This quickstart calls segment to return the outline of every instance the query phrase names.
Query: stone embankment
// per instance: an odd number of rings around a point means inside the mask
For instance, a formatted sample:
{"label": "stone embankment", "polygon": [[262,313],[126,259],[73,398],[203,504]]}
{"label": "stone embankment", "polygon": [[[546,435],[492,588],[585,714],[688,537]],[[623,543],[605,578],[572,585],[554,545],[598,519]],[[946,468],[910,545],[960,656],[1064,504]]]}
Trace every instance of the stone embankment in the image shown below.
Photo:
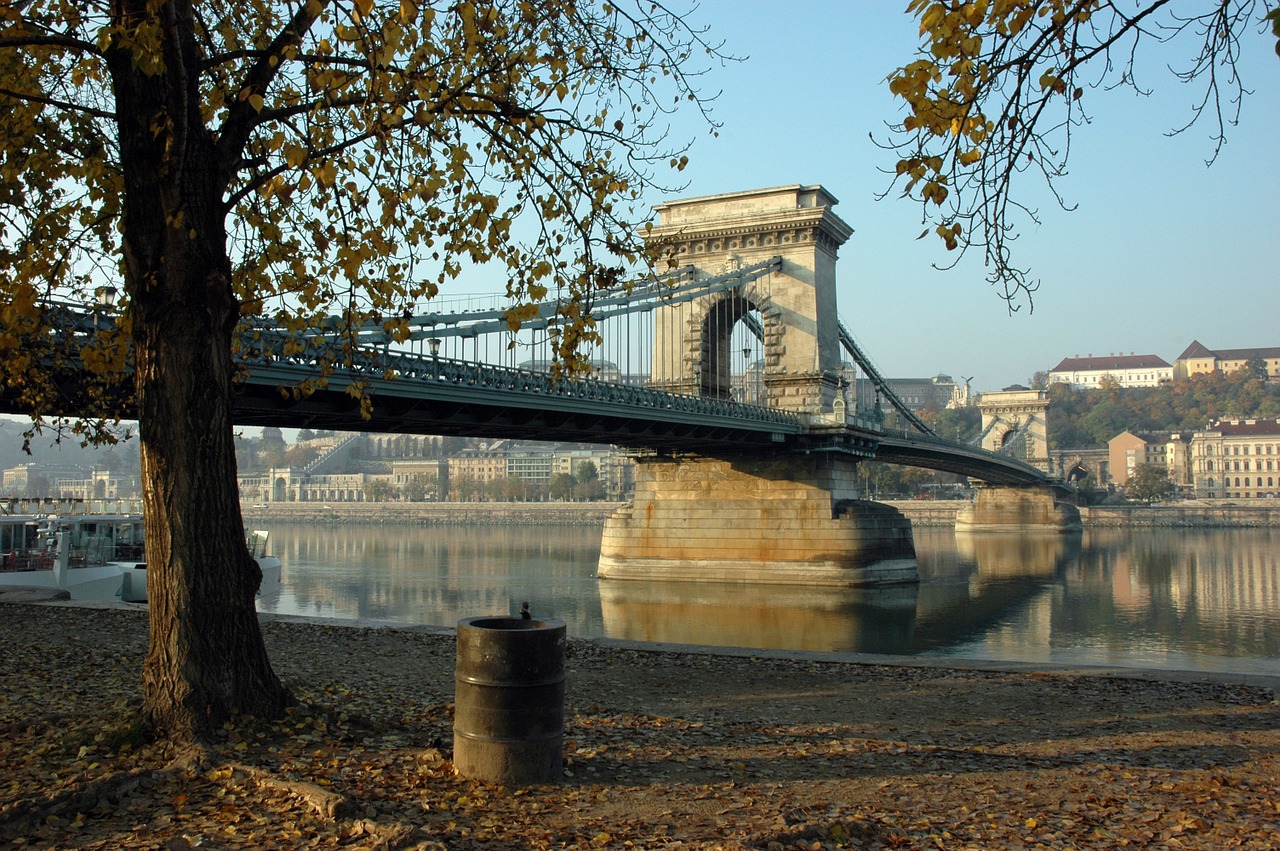
{"label": "stone embankment", "polygon": [[[480,524],[521,526],[550,525],[598,526],[623,503],[611,502],[567,503],[279,503],[243,507],[246,523],[285,522],[328,524],[369,524],[459,525]],[[1271,506],[1277,500],[1255,500],[1250,504],[1226,504],[1210,501],[1188,501],[1184,503],[1152,506],[1098,506],[1079,509],[1084,527],[1221,528],[1280,528],[1280,505]],[[954,527],[956,512],[968,502],[961,500],[901,500],[884,502],[902,512],[915,527]]]}
{"label": "stone embankment", "polygon": [[477,524],[520,526],[565,525],[598,526],[621,504],[613,502],[565,503],[385,503],[277,503],[242,507],[246,523],[289,522],[339,525],[350,524],[472,525]]}
{"label": "stone embankment", "polygon": [[[1277,500],[1251,500],[1249,504],[1226,504],[1221,501],[1200,500],[1153,506],[1097,506],[1079,508],[1083,527],[1219,528],[1280,528],[1280,506]],[[900,511],[917,527],[954,527],[957,510],[969,503],[962,500],[904,500],[886,502]]]}
{"label": "stone embankment", "polygon": [[[1085,526],[1102,527],[1189,527],[1212,528],[1257,528],[1280,527],[1280,506],[1248,505],[1226,505],[1197,502],[1153,506],[1100,506],[1079,509]],[[1274,503],[1278,500],[1253,500],[1257,502]]]}

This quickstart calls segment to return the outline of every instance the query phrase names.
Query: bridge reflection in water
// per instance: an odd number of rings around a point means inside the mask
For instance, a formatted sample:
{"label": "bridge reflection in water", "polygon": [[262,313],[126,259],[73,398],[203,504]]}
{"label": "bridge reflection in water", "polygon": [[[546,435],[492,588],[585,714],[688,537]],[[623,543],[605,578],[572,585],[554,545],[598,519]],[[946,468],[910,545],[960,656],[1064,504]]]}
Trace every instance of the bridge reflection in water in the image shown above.
{"label": "bridge reflection in water", "polygon": [[1064,559],[1079,557],[1079,538],[1074,536],[958,535],[952,547],[950,529],[943,534],[917,534],[917,551],[921,572],[921,584],[862,589],[848,589],[703,583],[600,582],[604,632],[608,637],[648,642],[754,647],[788,650],[912,655],[947,647],[981,635],[1049,587],[1064,568]]}
{"label": "bridge reflection in water", "polygon": [[859,589],[596,580],[594,574],[600,539],[599,527],[376,526],[259,524],[270,529],[273,552],[285,561],[283,594],[259,604],[264,612],[389,623],[452,626],[462,617],[516,612],[528,600],[536,612],[565,620],[571,636],[812,651],[897,654],[1258,672],[1280,670],[1280,530],[1091,530],[1082,535],[955,535],[951,529],[919,528],[915,535],[922,577],[920,585]]}

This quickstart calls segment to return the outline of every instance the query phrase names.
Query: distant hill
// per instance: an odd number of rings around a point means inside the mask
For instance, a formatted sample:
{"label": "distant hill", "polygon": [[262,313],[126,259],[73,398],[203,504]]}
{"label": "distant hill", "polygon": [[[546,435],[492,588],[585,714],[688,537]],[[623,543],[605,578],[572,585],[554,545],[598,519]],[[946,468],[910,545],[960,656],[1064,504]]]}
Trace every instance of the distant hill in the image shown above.
{"label": "distant hill", "polygon": [[89,468],[109,466],[113,470],[137,469],[138,441],[133,439],[113,447],[82,447],[77,436],[68,435],[58,444],[54,444],[55,436],[50,432],[34,437],[31,442],[31,455],[23,452],[23,433],[29,424],[28,420],[5,417],[0,419],[0,470],[30,463],[73,466]]}

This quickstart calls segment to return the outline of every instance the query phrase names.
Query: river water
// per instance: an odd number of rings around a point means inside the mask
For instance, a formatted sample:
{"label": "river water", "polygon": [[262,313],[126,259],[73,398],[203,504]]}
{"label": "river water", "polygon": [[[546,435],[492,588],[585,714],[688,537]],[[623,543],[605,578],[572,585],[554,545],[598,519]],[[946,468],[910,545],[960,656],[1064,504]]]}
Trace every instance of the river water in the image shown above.
{"label": "river water", "polygon": [[600,528],[564,527],[355,525],[328,526],[267,523],[272,553],[284,560],[282,594],[259,603],[261,611],[370,622],[453,626],[463,616],[515,613],[526,600],[536,615],[563,619],[571,636],[771,649],[876,653],[991,660],[1105,665],[1280,675],[1280,529],[1188,530],[1101,529],[1074,536],[957,534],[950,529],[917,528],[915,534],[922,581],[918,585],[869,590],[596,580]]}

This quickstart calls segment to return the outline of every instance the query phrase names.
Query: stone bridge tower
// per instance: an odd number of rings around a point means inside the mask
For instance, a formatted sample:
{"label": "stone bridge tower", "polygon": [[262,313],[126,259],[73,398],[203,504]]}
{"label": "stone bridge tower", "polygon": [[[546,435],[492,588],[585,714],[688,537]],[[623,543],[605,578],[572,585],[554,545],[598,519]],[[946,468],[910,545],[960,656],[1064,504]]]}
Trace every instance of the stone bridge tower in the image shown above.
{"label": "stone bridge tower", "polygon": [[1044,390],[1017,389],[984,393],[979,397],[978,406],[982,416],[982,448],[993,452],[1010,451],[1015,457],[1048,473],[1052,472],[1049,451],[1047,416],[1050,402]]}
{"label": "stone bridge tower", "polygon": [[[606,521],[597,576],[606,580],[714,581],[855,586],[917,581],[918,571],[910,524],[895,508],[859,500],[856,458],[835,453],[798,454],[727,449],[716,458],[680,453],[637,457],[635,497]],[[653,386],[694,394],[727,397],[730,390],[731,329],[751,311],[762,325],[766,405],[806,414],[833,414],[841,387],[835,268],[837,251],[853,230],[830,211],[836,200],[819,186],[790,186],[670,202],[657,208],[661,220],[649,237],[657,247],[671,252],[676,266],[692,265],[701,280],[781,256],[781,268],[735,289],[656,311]]]}
{"label": "stone bridge tower", "polygon": [[730,384],[730,332],[748,311],[757,311],[763,327],[765,405],[806,413],[830,413],[841,388],[835,269],[838,250],[853,230],[831,211],[837,201],[820,186],[793,185],[668,202],[658,206],[659,222],[649,234],[650,244],[669,254],[676,266],[693,266],[699,279],[711,278],[781,255],[781,269],[732,291],[706,296],[689,306],[666,306],[655,312],[656,334],[651,386],[705,396],[727,396]]}

